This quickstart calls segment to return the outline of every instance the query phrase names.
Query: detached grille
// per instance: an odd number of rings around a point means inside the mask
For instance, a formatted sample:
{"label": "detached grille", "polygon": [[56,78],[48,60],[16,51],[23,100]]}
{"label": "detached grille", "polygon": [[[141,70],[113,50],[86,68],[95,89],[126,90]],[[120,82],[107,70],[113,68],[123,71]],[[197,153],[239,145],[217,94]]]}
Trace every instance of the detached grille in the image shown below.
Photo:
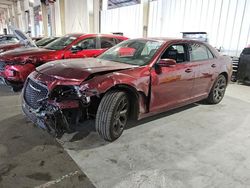
{"label": "detached grille", "polygon": [[30,107],[34,109],[38,109],[40,106],[39,101],[47,97],[48,92],[47,87],[30,79],[28,79],[24,92],[24,98],[26,102]]}
{"label": "detached grille", "polygon": [[5,69],[5,62],[1,61],[0,62],[0,72],[3,72]]}

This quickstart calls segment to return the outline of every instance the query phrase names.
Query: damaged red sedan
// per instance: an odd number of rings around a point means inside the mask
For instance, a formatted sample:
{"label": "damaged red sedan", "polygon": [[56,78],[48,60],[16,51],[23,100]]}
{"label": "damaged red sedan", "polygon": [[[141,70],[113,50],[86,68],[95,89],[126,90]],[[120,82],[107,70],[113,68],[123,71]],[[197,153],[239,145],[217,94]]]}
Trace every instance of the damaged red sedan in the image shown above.
{"label": "damaged red sedan", "polygon": [[128,39],[122,36],[116,35],[92,34],[70,34],[63,37],[57,39],[46,46],[42,48],[32,47],[13,50],[0,54],[0,79],[6,84],[11,86],[15,92],[21,89],[28,75],[37,67],[47,62],[60,59],[92,57],[98,56],[109,48],[112,47],[122,41]]}
{"label": "damaged red sedan", "polygon": [[96,129],[102,138],[109,141],[113,141],[121,135],[129,119],[140,119],[158,113],[205,99],[209,104],[218,104],[222,99],[231,76],[232,70],[231,61],[229,57],[222,56],[212,47],[205,43],[189,40],[177,40],[161,38],[152,38],[150,39],[134,39],[125,41],[117,45],[96,58],[61,60],[48,63],[39,67],[28,77],[22,94],[23,98],[22,108],[27,117],[40,127],[58,136],[66,132],[74,130],[78,124],[90,119],[95,119]]}

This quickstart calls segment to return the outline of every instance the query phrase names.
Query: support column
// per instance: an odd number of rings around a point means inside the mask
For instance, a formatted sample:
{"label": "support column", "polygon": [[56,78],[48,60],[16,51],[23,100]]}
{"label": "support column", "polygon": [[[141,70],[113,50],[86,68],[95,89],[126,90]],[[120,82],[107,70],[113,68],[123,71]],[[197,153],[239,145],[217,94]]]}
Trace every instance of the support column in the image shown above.
{"label": "support column", "polygon": [[6,28],[8,33],[10,33],[8,25],[8,10],[6,9],[5,8],[4,13],[5,27],[3,28]]}
{"label": "support column", "polygon": [[60,0],[59,2],[60,10],[61,24],[61,30],[63,35],[66,34],[65,25],[65,0]]}
{"label": "support column", "polygon": [[30,14],[30,19],[31,29],[30,27],[31,31],[31,36],[35,36],[35,25],[34,14],[34,10],[33,5],[32,5],[29,10]]}
{"label": "support column", "polygon": [[100,6],[101,8],[100,0],[93,0],[93,32],[96,33],[100,33]]}
{"label": "support column", "polygon": [[15,28],[16,27],[18,27],[18,23],[17,10],[17,5],[18,4],[14,3],[11,8],[12,10],[13,20]]}
{"label": "support column", "polygon": [[26,27],[27,29],[26,24],[25,14],[24,10],[25,12],[24,7],[24,2],[20,0],[18,0],[17,3],[17,12],[19,27],[20,30],[25,31],[26,31]]}
{"label": "support column", "polygon": [[10,4],[8,7],[8,15],[9,21],[8,19],[8,24],[13,26],[14,24],[13,17],[13,13],[12,15],[13,11],[12,13],[12,7]]}
{"label": "support column", "polygon": [[54,3],[50,5],[51,13],[51,21],[52,35],[55,36],[56,34],[56,30],[55,15],[55,4]]}
{"label": "support column", "polygon": [[143,37],[147,37],[148,35],[148,30],[149,14],[149,0],[144,0],[142,1],[143,5]]}
{"label": "support column", "polygon": [[41,4],[42,16],[43,28],[43,32],[44,36],[48,36],[48,17],[47,8],[45,4],[43,3]]}

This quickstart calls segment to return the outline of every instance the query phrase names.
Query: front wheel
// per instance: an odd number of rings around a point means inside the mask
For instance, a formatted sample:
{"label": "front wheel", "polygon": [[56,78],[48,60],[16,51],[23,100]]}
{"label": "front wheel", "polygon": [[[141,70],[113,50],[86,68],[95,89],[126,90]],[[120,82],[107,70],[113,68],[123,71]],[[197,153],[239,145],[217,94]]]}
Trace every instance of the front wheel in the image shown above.
{"label": "front wheel", "polygon": [[97,111],[96,120],[95,125],[96,123],[96,129],[100,136],[106,140],[109,141],[113,141],[120,137],[126,125],[128,120],[129,108],[130,104],[129,103],[128,97],[126,93],[122,91],[112,90],[114,91],[107,92],[102,99],[100,103]]}
{"label": "front wheel", "polygon": [[214,84],[211,90],[207,99],[207,102],[210,104],[218,104],[223,99],[226,89],[227,84],[226,77],[223,75],[219,75]]}

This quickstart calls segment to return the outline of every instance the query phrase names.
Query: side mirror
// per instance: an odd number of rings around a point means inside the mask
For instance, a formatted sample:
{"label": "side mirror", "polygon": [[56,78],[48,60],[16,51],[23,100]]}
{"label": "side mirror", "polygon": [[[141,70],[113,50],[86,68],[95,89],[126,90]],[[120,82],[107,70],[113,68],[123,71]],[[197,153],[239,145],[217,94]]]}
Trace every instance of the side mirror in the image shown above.
{"label": "side mirror", "polygon": [[72,53],[75,53],[79,51],[84,50],[79,46],[72,46],[71,49]]}
{"label": "side mirror", "polygon": [[172,59],[160,59],[158,63],[157,64],[158,66],[163,67],[171,67],[176,65],[176,60]]}

